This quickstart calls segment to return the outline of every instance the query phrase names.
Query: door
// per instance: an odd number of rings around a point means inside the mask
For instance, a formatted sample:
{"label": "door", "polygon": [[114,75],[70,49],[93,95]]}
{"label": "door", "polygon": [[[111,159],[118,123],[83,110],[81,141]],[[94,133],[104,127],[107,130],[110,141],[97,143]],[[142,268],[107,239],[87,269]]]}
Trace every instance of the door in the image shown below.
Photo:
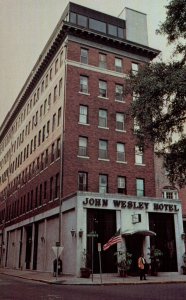
{"label": "door", "polygon": [[154,231],[157,235],[155,237],[151,237],[150,242],[151,247],[154,246],[154,247],[159,249],[163,252],[163,256],[161,258],[160,271],[163,272],[175,272],[178,270],[177,267],[177,255],[176,250],[175,233],[174,220],[174,216],[173,214],[161,213],[149,213],[149,222],[150,230]]}
{"label": "door", "polygon": [[133,255],[131,256],[132,262],[129,273],[133,276],[137,276],[138,274],[138,259],[141,254],[142,254],[143,250],[143,246],[144,238],[146,238],[142,235],[138,234],[134,234],[130,236],[125,236],[126,248],[127,252],[128,252]]}
{"label": "door", "polygon": [[[94,273],[99,273],[99,266],[98,243],[101,243],[102,247],[116,232],[116,211],[110,210],[87,209],[87,233],[94,232],[98,233],[98,237],[93,238],[93,269]],[[117,272],[116,255],[113,254],[117,251],[117,247],[118,246],[114,245],[104,252],[103,249],[101,253],[102,265],[102,273],[113,273]],[[87,251],[89,255],[89,260],[88,267],[92,269],[92,238],[87,236]]]}
{"label": "door", "polygon": [[32,248],[32,225],[30,225],[25,228],[26,232],[26,254],[25,259],[26,265],[26,269],[30,269],[31,258]]}

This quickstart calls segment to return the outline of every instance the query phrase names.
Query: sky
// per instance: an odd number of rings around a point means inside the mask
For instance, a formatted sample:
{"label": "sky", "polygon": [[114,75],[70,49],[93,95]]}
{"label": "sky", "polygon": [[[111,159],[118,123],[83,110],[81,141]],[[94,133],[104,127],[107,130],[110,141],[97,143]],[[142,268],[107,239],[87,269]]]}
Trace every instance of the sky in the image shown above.
{"label": "sky", "polygon": [[[43,49],[59,20],[63,12],[69,1],[67,0],[0,0],[0,67],[0,126],[11,108],[25,82]],[[170,52],[167,46],[166,37],[158,35],[155,32],[159,25],[165,20],[166,14],[165,5],[169,4],[169,0],[72,0],[72,2],[118,17],[124,8],[127,7],[147,14],[147,21],[149,46],[162,51],[162,59],[168,59]]]}

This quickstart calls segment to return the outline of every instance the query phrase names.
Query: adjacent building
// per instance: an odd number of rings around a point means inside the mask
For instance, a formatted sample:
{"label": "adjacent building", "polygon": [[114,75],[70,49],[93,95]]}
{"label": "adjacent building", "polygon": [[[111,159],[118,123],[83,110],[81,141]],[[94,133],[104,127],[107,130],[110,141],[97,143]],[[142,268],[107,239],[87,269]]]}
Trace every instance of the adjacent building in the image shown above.
{"label": "adjacent building", "polygon": [[148,259],[149,246],[155,246],[164,252],[160,271],[180,271],[184,249],[181,200],[156,197],[156,188],[153,144],[143,150],[137,146],[135,131],[139,126],[130,115],[130,102],[135,100],[135,95],[126,93],[126,80],[129,72],[137,72],[140,67],[149,62],[158,55],[159,51],[148,46],[146,15],[126,8],[126,20],[117,18],[73,3],[69,3],[55,29],[18,96],[12,108],[6,117],[0,129],[0,218],[1,266],[12,268],[52,271],[56,248],[61,252],[59,247],[64,247],[61,255],[64,273],[79,275],[80,268],[83,264],[83,251],[89,255],[88,265],[92,267],[92,257],[94,272],[99,272],[99,267],[97,243],[105,244],[118,230],[122,236],[122,242],[101,253],[102,257],[102,271],[108,273],[117,272],[115,251],[122,249],[132,253],[132,270],[135,274],[139,254],[143,251]]}

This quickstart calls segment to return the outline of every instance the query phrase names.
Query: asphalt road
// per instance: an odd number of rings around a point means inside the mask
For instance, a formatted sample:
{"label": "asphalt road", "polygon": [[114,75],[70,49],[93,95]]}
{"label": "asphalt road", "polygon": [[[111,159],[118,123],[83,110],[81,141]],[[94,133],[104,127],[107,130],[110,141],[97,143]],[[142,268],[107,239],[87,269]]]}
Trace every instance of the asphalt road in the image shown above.
{"label": "asphalt road", "polygon": [[25,280],[18,278],[10,276],[4,275],[0,275],[0,300],[94,300],[141,300],[186,300],[186,283],[170,284],[154,284],[132,285],[123,285],[101,286],[86,286],[78,285],[78,286],[46,284],[38,282]]}

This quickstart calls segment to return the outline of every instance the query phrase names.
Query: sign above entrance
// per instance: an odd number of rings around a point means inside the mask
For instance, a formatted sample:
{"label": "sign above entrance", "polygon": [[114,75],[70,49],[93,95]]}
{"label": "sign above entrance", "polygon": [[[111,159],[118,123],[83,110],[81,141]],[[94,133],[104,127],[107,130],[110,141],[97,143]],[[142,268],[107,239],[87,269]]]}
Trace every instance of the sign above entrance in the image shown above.
{"label": "sign above entrance", "polygon": [[[122,200],[118,200],[112,199],[112,203],[114,208],[129,209],[149,210],[165,212],[178,212],[179,210],[178,205],[174,204],[170,204],[159,202],[158,203],[153,201],[152,202],[140,201]],[[86,197],[84,201],[83,200],[83,205],[86,206],[94,207],[98,207],[102,208],[103,207],[107,207],[110,202],[110,200],[103,198],[92,198]]]}

